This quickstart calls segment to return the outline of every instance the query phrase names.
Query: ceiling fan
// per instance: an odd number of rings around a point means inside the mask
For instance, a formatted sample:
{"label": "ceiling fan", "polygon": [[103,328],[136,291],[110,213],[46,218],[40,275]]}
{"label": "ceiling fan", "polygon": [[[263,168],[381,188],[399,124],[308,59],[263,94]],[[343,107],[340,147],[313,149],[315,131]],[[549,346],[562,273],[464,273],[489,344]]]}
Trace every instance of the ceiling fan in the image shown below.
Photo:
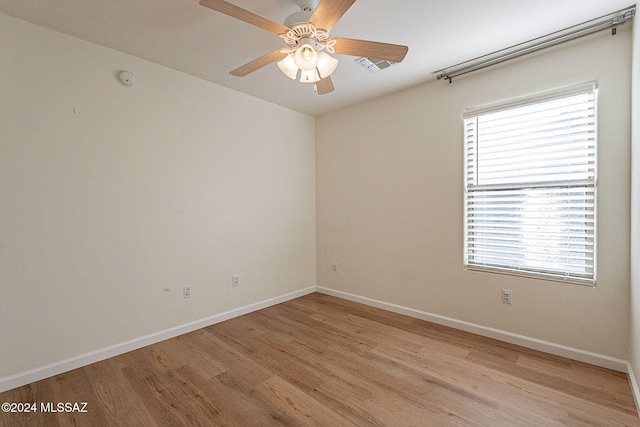
{"label": "ceiling fan", "polygon": [[201,5],[248,23],[280,36],[288,47],[276,50],[236,68],[229,73],[235,76],[242,77],[276,61],[281,71],[291,79],[296,79],[300,70],[300,83],[314,83],[314,91],[321,95],[335,91],[330,75],[338,65],[338,60],[325,52],[399,62],[403,60],[408,50],[408,46],[362,40],[343,38],[330,38],[329,33],[337,22],[353,4],[356,0],[296,0],[302,10],[289,16],[282,25],[223,0],[200,0]]}

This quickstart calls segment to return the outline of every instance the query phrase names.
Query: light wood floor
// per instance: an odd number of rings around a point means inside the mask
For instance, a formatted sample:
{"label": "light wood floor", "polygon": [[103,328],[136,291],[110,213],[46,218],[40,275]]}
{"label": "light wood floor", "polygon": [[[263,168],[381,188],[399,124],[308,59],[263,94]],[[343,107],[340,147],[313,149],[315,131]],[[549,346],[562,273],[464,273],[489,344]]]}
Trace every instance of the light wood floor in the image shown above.
{"label": "light wood floor", "polygon": [[0,414],[1,426],[147,426],[216,425],[245,426],[298,425],[349,426],[353,425],[410,426],[640,426],[626,375],[478,336],[316,293],[0,394],[0,402],[87,402],[87,413]]}

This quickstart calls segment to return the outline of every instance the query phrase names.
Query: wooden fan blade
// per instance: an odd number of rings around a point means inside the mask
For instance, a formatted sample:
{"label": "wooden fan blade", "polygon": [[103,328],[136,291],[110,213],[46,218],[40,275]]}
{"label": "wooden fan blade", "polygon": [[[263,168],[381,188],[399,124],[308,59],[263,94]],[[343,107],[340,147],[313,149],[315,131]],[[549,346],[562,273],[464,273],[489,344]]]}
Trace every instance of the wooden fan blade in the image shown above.
{"label": "wooden fan blade", "polygon": [[317,92],[320,95],[326,94],[334,91],[334,87],[331,79],[330,76],[325,77],[327,78],[322,79],[315,83]]}
{"label": "wooden fan blade", "polygon": [[319,29],[330,31],[337,22],[355,2],[355,0],[321,0],[308,21],[312,23]]}
{"label": "wooden fan blade", "polygon": [[200,0],[200,5],[204,6],[227,15],[264,29],[277,35],[285,33],[289,28],[244,9],[223,0]]}
{"label": "wooden fan blade", "polygon": [[283,53],[278,49],[263,56],[241,66],[231,71],[230,74],[239,77],[243,77],[259,69],[276,61],[284,58],[288,54]]}
{"label": "wooden fan blade", "polygon": [[396,62],[401,62],[409,51],[407,46],[362,40],[343,38],[338,38],[334,47],[336,53],[341,54],[371,58]]}

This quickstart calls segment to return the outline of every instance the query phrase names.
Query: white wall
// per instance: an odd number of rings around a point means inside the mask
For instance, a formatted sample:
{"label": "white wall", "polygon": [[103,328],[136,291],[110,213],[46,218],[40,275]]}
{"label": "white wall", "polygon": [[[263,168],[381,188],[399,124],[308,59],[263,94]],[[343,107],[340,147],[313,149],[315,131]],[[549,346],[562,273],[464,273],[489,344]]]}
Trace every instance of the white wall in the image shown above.
{"label": "white wall", "polygon": [[[315,220],[314,119],[309,117],[162,67],[0,14],[0,221],[0,378],[5,377],[260,301],[315,285]],[[114,76],[120,68],[134,72],[139,82],[132,88],[121,86]],[[182,299],[182,285],[193,285],[193,298]],[[240,287],[231,287],[231,274],[240,274]],[[287,123],[285,139],[281,123]]]}
{"label": "white wall", "polygon": [[[632,175],[631,218],[631,296],[630,361],[636,379],[636,383],[640,383],[640,115],[640,24],[636,21],[633,31],[633,60],[632,83]],[[640,406],[640,395],[636,395],[636,403]],[[635,7],[640,9],[640,2]]]}
{"label": "white wall", "polygon": [[[318,118],[316,125],[317,213],[317,285],[332,289],[617,358],[626,357],[629,326],[629,194],[631,33],[628,27],[619,31],[616,37],[603,33],[481,72],[455,79],[453,83],[433,82]],[[599,193],[598,284],[593,287],[463,270],[463,142],[462,109],[587,81],[599,82]],[[500,288],[513,289],[513,305],[500,303]],[[333,261],[338,262],[338,272],[333,272]]]}

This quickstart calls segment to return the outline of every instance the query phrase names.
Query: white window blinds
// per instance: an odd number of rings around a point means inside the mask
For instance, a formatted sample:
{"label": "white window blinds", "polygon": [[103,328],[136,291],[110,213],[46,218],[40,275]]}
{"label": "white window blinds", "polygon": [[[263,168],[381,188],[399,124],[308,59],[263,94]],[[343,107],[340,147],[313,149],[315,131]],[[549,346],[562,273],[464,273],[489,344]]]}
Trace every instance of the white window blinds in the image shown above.
{"label": "white window blinds", "polygon": [[536,98],[488,108],[466,111],[464,115],[465,143],[465,265],[469,267],[588,283],[595,283],[596,181],[596,91],[594,83]]}

